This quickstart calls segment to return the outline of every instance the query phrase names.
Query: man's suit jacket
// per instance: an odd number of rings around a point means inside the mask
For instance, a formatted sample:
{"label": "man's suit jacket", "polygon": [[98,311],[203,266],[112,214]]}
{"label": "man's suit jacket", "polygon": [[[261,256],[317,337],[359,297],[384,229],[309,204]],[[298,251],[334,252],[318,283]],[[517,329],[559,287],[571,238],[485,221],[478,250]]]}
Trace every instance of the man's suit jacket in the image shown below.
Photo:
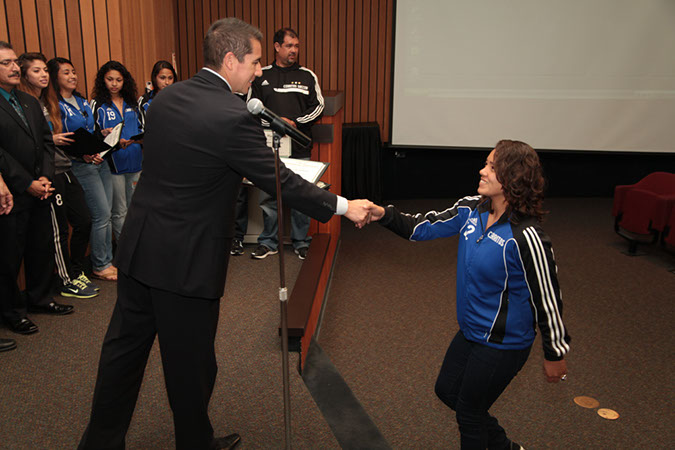
{"label": "man's suit jacket", "polygon": [[32,96],[23,92],[15,90],[17,98],[22,107],[29,126],[28,128],[9,102],[0,94],[0,152],[3,156],[0,163],[0,171],[14,198],[14,213],[31,207],[36,199],[26,191],[32,182],[42,176],[53,179],[54,171],[54,147],[51,132],[45,118],[39,101]]}
{"label": "man's suit jacket", "polygon": [[[219,298],[223,295],[233,230],[235,202],[243,176],[265,191],[275,192],[274,155],[268,147],[260,122],[247,111],[245,103],[231,92],[226,83],[213,73],[203,70],[191,79],[171,86],[161,91],[149,107],[144,138],[144,155],[143,170],[131,203],[117,250],[116,264],[120,271],[150,286],[190,297]],[[282,198],[289,206],[323,222],[328,221],[334,214],[337,198],[334,194],[321,190],[281,165]]]}

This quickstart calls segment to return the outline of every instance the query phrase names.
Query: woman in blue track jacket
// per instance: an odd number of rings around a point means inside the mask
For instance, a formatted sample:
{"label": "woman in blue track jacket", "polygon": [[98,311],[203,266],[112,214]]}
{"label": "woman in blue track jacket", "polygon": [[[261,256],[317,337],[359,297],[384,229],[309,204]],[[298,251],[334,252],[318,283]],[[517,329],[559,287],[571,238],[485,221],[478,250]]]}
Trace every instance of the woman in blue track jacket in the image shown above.
{"label": "woman in blue track jacket", "polygon": [[371,218],[411,242],[459,235],[457,270],[457,318],[460,329],[449,346],[435,386],[436,395],[455,412],[460,432],[462,449],[517,449],[521,447],[507,438],[505,431],[488,410],[526,362],[538,327],[541,333],[544,350],[544,372],[548,382],[565,380],[567,372],[564,356],[569,350],[570,339],[562,320],[562,302],[551,241],[539,226],[544,214],[542,207],[544,180],[538,156],[530,146],[522,142],[502,140],[490,154],[481,173],[477,196],[464,197],[445,211],[413,215],[403,214],[392,207],[374,207]]}
{"label": "woman in blue track jacket", "polygon": [[152,89],[138,99],[138,109],[141,115],[143,126],[145,125],[145,118],[150,104],[161,90],[171,85],[177,81],[177,75],[172,65],[168,61],[162,60],[158,60],[153,66],[151,73],[151,79]]}
{"label": "woman in blue track jacket", "polygon": [[[72,163],[72,171],[84,190],[85,200],[91,216],[90,255],[92,266],[92,275],[96,278],[109,281],[117,281],[117,270],[113,265],[111,216],[112,196],[112,186],[110,169],[105,157],[98,153],[93,155],[85,155],[81,158],[73,158]],[[58,93],[60,113],[63,132],[70,133],[81,128],[93,133],[95,129],[95,122],[91,108],[84,96],[77,91],[78,81],[77,73],[71,61],[64,58],[58,57],[47,62],[51,81]]]}
{"label": "woman in blue track jacket", "polygon": [[137,90],[135,81],[125,66],[116,61],[109,61],[100,68],[95,79],[92,107],[97,127],[105,137],[110,133],[115,126],[122,123],[122,130],[118,148],[113,151],[109,159],[112,175],[113,194],[112,209],[112,228],[115,239],[119,238],[126,215],[127,209],[139,178],[142,167],[142,149],[140,143],[130,139],[142,133],[141,116],[138,110],[137,101]]}

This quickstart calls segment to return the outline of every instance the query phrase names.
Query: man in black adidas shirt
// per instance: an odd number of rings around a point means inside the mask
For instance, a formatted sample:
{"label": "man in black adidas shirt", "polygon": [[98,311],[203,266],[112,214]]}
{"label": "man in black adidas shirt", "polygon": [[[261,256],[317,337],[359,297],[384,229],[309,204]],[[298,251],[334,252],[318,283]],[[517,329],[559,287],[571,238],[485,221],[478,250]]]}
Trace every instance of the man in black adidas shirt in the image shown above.
{"label": "man in black adidas shirt", "polygon": [[[320,117],[324,108],[324,101],[317,77],[313,72],[298,63],[299,47],[299,39],[297,34],[292,28],[282,28],[274,34],[275,61],[262,69],[263,75],[255,80],[251,88],[250,96],[261,100],[266,107],[277,114],[288,123],[307,135],[311,137],[311,127]],[[259,201],[263,212],[264,228],[258,239],[258,246],[251,256],[255,259],[261,259],[278,252],[278,232],[276,199],[263,192]],[[291,210],[291,239],[296,254],[303,260],[306,256],[311,238],[307,236],[311,218],[295,210]],[[303,147],[293,141],[291,158],[310,159],[312,146]],[[263,120],[263,126],[269,125]]]}

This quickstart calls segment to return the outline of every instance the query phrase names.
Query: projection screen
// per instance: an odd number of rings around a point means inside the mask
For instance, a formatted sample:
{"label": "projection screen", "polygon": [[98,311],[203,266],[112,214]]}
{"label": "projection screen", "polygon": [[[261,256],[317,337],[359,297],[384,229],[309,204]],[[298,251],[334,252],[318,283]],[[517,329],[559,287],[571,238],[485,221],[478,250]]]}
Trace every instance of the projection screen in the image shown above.
{"label": "projection screen", "polygon": [[523,139],[537,149],[658,152],[675,152],[675,0],[398,0],[396,8],[395,46],[391,145],[400,146],[491,147],[501,138]]}

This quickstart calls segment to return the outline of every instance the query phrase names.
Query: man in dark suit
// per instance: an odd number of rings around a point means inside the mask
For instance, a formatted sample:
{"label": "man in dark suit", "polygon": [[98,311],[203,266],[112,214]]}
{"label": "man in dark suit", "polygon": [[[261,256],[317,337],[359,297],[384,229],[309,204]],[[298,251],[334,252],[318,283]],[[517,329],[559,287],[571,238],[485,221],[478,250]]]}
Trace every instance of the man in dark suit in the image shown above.
{"label": "man in dark suit", "polygon": [[[0,316],[13,332],[24,334],[30,334],[38,331],[38,327],[26,316],[28,312],[62,315],[72,313],[72,306],[57,304],[50,294],[54,260],[53,234],[51,225],[50,204],[46,199],[52,194],[51,180],[54,170],[54,148],[51,133],[39,102],[32,96],[14,89],[20,84],[20,71],[15,53],[10,44],[0,41],[0,155],[0,172],[14,198],[14,209],[7,215],[0,215]],[[26,287],[25,296],[20,292],[17,281],[22,259],[24,260]]]}
{"label": "man in dark suit", "polygon": [[[13,207],[13,196],[4,182],[1,173],[0,176],[0,215],[9,214]],[[12,339],[0,338],[0,352],[12,350],[16,348],[16,341]],[[0,153],[0,166],[1,168],[4,162],[4,157],[2,153]]]}
{"label": "man in dark suit", "polygon": [[[246,177],[265,191],[272,192],[275,188],[273,153],[268,149],[261,125],[246,109],[246,105],[234,93],[246,93],[255,77],[261,74],[261,32],[238,19],[223,19],[214,23],[208,31],[203,45],[205,67],[191,79],[165,88],[155,99],[148,110],[144,142],[144,166],[126,220],[117,250],[118,298],[103,345],[90,420],[79,448],[123,448],[125,435],[133,413],[149,352],[154,340],[158,336],[166,385],[173,414],[177,449],[232,448],[240,439],[236,434],[215,440],[208,414],[208,406],[217,371],[214,343],[219,311],[219,299],[223,295],[230,249],[233,236],[234,207],[242,176]],[[370,201],[350,201],[318,188],[283,167],[281,171],[282,195],[286,203],[323,222],[339,212],[361,225],[365,222]]]}

